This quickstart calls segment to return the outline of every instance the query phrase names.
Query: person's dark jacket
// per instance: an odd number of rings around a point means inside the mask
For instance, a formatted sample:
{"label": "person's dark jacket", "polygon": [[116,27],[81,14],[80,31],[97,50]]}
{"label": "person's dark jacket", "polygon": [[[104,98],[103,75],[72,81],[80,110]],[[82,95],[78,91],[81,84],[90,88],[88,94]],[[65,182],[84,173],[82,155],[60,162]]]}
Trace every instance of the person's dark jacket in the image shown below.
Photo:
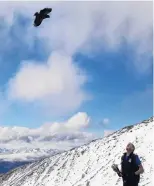
{"label": "person's dark jacket", "polygon": [[125,181],[130,184],[133,183],[133,184],[135,183],[139,183],[140,177],[140,175],[135,175],[135,172],[138,171],[139,168],[137,162],[136,164],[136,159],[138,158],[136,154],[132,153],[127,157],[126,158],[126,154],[125,152],[121,158],[121,169],[123,177],[123,181]]}

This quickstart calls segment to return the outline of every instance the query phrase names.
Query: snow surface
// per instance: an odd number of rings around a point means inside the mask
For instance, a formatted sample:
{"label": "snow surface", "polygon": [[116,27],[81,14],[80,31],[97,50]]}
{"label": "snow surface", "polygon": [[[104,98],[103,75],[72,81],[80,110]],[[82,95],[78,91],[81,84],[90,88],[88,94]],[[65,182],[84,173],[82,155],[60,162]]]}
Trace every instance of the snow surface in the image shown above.
{"label": "snow surface", "polygon": [[154,144],[153,135],[154,125],[153,118],[151,118],[139,124],[132,126],[126,127],[112,134],[101,139],[95,140],[88,144],[53,156],[49,158],[42,159],[37,162],[20,167],[13,170],[6,174],[0,176],[1,186],[122,186],[122,180],[112,171],[111,166],[114,163],[120,165],[120,158],[123,153],[128,142],[132,142],[135,144],[136,148],[135,152],[138,154],[142,161],[145,171],[141,177],[141,181],[139,186],[152,186],[154,182],[153,178],[154,172],[154,162],[152,158],[154,154]]}

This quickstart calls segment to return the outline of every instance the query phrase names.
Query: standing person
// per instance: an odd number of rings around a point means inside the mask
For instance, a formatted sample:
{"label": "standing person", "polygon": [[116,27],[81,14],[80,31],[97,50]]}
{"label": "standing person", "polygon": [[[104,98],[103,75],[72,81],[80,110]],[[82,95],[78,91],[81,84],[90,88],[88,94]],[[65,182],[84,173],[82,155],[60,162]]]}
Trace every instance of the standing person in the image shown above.
{"label": "standing person", "polygon": [[139,158],[137,154],[134,154],[135,147],[132,143],[128,143],[126,147],[126,151],[121,158],[121,174],[123,181],[123,186],[138,186],[140,179],[140,173],[141,175],[144,171],[143,167]]}

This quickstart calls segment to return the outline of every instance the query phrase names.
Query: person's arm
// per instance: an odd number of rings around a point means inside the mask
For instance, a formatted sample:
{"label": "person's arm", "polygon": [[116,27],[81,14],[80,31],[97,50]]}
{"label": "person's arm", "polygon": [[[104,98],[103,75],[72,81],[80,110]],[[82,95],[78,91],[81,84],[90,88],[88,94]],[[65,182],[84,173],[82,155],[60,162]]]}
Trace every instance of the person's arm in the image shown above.
{"label": "person's arm", "polygon": [[135,172],[135,175],[138,175],[143,173],[144,171],[144,169],[138,156],[136,156],[136,162],[139,168],[138,171]]}
{"label": "person's arm", "polygon": [[144,171],[144,169],[141,163],[139,166],[139,170],[135,172],[135,175],[138,175],[143,173]]}

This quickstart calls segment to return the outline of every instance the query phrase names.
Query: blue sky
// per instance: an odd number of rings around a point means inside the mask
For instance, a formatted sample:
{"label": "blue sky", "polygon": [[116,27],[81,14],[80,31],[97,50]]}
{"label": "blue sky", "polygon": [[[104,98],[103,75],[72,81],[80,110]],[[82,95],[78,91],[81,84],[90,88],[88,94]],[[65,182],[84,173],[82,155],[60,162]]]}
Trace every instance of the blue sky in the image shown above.
{"label": "blue sky", "polygon": [[[125,5],[119,2],[120,7],[126,10],[127,14],[122,11],[117,16],[117,10],[111,3],[107,4],[107,8],[101,8],[97,2],[95,7],[90,4],[83,3],[72,4],[66,3],[66,7],[61,11],[62,4],[50,3],[54,8],[50,19],[44,21],[40,27],[34,28],[32,24],[33,20],[33,13],[41,7],[46,5],[39,4],[38,6],[25,4],[17,5],[12,3],[12,11],[9,16],[14,15],[13,19],[2,14],[0,24],[0,67],[1,71],[0,76],[0,121],[3,126],[11,126],[38,127],[47,122],[57,122],[66,121],[77,113],[80,112],[86,113],[91,120],[86,129],[82,128],[80,129],[90,132],[94,132],[99,135],[103,135],[103,130],[115,130],[130,124],[134,124],[150,117],[153,115],[153,97],[152,90],[153,84],[152,77],[153,73],[152,54],[152,7],[149,2],[138,2],[135,6],[130,2]],[[81,10],[80,15],[77,10],[82,7],[87,7],[87,11]],[[18,11],[20,6],[26,9],[24,13]],[[147,16],[142,15],[144,8],[148,10]],[[132,6],[135,11],[131,14]],[[7,9],[7,3],[3,6]],[[111,14],[109,7],[113,10]],[[108,120],[107,124],[104,119]]]}

